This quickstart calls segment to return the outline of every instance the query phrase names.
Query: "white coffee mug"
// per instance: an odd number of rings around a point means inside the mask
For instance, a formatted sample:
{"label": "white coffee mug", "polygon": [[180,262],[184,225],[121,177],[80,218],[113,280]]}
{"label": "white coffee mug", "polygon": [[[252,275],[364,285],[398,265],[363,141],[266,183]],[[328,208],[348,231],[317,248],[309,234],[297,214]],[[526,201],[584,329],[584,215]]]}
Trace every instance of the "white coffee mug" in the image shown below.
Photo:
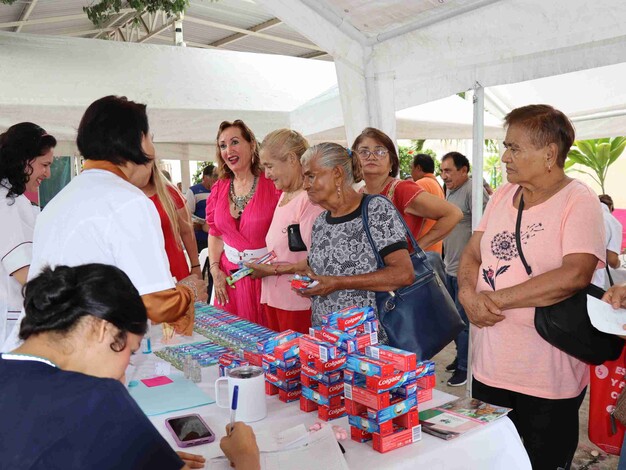
{"label": "white coffee mug", "polygon": [[[262,368],[255,366],[243,366],[231,369],[227,369],[227,376],[218,378],[215,383],[215,395],[217,407],[226,408],[230,408],[233,394],[233,389],[235,385],[239,386],[237,407],[236,414],[236,421],[240,421],[248,423],[258,421],[264,418],[267,414],[265,391],[265,376]],[[219,386],[224,382],[228,382],[228,397],[227,402],[223,402],[224,394],[223,387]]]}

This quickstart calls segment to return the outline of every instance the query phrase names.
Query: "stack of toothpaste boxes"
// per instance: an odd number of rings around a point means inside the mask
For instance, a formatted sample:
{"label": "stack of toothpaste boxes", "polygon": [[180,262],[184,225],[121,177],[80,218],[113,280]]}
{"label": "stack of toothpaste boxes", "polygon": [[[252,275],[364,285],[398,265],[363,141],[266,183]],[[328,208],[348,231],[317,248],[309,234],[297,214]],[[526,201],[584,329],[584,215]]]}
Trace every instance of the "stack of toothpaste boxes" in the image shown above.
{"label": "stack of toothpaste boxes", "polygon": [[266,395],[277,395],[280,400],[287,403],[298,400],[301,395],[301,384],[300,380],[301,370],[301,365],[299,355],[299,341],[300,333],[291,330],[287,330],[271,337],[264,341],[257,343],[257,347],[262,356],[262,366],[265,371],[266,387]]}
{"label": "stack of toothpaste boxes", "polygon": [[378,325],[371,307],[361,308],[352,307],[323,316],[321,327],[312,327],[308,335],[303,335],[299,338],[302,392],[300,399],[300,409],[306,412],[317,411],[320,419],[327,421],[346,416],[346,407],[344,399],[344,372],[349,354],[378,343],[377,329]]}
{"label": "stack of toothpaste boxes", "polygon": [[432,398],[432,389],[435,385],[434,362],[430,361],[418,362],[414,353],[382,345],[372,345],[365,348],[364,354],[356,353],[347,356],[344,389],[346,408],[351,429],[351,438],[359,443],[372,440],[374,450],[383,453],[412,443],[421,439],[421,429],[418,416],[418,403]]}

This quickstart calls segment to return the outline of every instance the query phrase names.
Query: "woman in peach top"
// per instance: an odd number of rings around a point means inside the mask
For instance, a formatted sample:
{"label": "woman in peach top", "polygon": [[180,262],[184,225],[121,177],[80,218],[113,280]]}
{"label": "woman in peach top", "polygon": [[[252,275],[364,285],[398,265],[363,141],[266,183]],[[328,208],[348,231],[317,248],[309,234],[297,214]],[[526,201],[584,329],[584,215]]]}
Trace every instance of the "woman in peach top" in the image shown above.
{"label": "woman in peach top", "polygon": [[[298,266],[305,266],[311,242],[311,234],[313,222],[324,209],[311,203],[303,187],[302,165],[299,160],[309,146],[305,138],[297,132],[287,129],[281,129],[268,134],[263,141],[260,156],[267,178],[272,180],[277,189],[283,192],[276,208],[266,239],[268,250],[274,250],[278,260],[271,265],[247,265],[255,269],[252,277],[262,277],[261,303],[264,304],[269,327],[277,331],[290,329],[306,334],[311,324],[311,299],[297,295],[290,287],[291,276],[285,275],[295,273]],[[289,247],[287,231],[290,225],[298,225],[306,250],[293,252]]]}
{"label": "woman in peach top", "polygon": [[[535,307],[552,305],[569,297],[589,284],[595,269],[603,267],[605,254],[603,220],[598,198],[585,184],[566,176],[563,167],[574,138],[574,129],[565,114],[547,105],[531,105],[513,110],[505,119],[507,130],[504,156],[508,180],[491,198],[479,226],[463,252],[458,271],[459,297],[472,324],[472,354],[473,396],[491,404],[513,408],[509,415],[523,440],[534,469],[569,469],[578,443],[578,413],[589,382],[589,366],[554,347],[539,336],[534,326]],[[515,239],[517,213],[522,200],[523,206],[520,233],[522,250],[533,275],[528,275],[520,258]]]}

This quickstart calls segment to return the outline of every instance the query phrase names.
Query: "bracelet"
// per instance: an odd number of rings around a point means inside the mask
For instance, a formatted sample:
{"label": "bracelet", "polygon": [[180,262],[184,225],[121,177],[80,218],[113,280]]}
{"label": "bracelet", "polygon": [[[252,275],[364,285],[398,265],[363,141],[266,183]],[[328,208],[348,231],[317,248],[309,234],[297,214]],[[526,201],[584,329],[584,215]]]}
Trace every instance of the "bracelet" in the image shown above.
{"label": "bracelet", "polygon": [[193,265],[192,264],[191,269],[198,267],[200,267],[200,264],[195,264],[197,265]]}
{"label": "bracelet", "polygon": [[210,267],[214,267],[212,266],[217,265],[219,266],[219,261],[215,262],[210,263]]}
{"label": "bracelet", "polygon": [[198,296],[198,292],[197,290],[194,282],[190,280],[186,280],[184,279],[179,282],[182,286],[186,287],[191,290],[194,297],[193,301],[195,302],[197,300]]}

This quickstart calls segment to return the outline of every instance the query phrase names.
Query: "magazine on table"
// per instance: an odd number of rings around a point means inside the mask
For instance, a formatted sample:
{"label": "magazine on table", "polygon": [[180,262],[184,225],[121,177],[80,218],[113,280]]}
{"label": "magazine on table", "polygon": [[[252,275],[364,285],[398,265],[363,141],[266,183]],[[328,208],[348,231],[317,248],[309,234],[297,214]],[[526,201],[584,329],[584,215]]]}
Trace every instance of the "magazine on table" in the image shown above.
{"label": "magazine on table", "polygon": [[437,407],[419,412],[419,418],[423,431],[427,433],[446,440],[452,439],[471,430],[479,428],[499,419],[500,418],[507,415],[511,409],[509,408],[492,405],[473,398],[461,398]]}

